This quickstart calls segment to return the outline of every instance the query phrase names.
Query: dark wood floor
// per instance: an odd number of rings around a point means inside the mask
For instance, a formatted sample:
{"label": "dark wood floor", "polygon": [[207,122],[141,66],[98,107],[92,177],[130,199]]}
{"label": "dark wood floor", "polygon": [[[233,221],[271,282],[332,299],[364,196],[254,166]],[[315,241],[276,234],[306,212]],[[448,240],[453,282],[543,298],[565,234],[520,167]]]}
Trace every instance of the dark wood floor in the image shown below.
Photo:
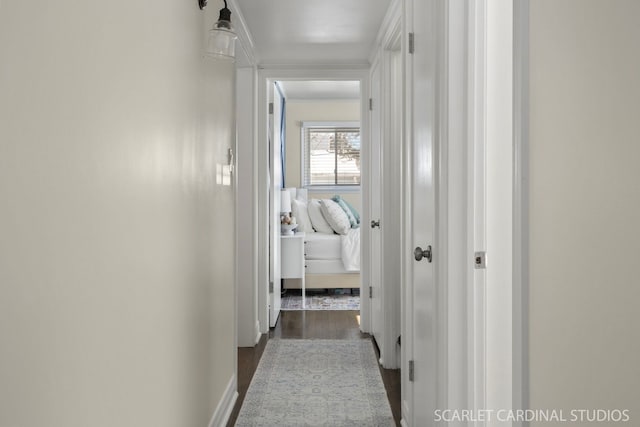
{"label": "dark wood floor", "polygon": [[[304,339],[371,339],[370,335],[359,332],[359,311],[282,311],[275,328],[271,329],[268,335],[269,338]],[[238,348],[238,390],[239,396],[227,427],[233,427],[250,383],[266,345],[268,339],[266,333],[254,348]],[[400,426],[401,411],[400,407],[401,395],[401,389],[400,370],[390,370],[379,367],[396,424]]]}

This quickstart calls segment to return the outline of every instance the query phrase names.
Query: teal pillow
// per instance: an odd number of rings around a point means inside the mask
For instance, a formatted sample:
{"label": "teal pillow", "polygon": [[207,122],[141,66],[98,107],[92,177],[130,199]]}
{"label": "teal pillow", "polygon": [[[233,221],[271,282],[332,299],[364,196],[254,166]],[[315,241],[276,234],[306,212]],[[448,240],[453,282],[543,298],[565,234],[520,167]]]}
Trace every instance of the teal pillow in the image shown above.
{"label": "teal pillow", "polygon": [[348,217],[352,228],[359,228],[360,224],[360,216],[356,209],[340,196],[336,195],[331,199],[334,201],[344,210]]}

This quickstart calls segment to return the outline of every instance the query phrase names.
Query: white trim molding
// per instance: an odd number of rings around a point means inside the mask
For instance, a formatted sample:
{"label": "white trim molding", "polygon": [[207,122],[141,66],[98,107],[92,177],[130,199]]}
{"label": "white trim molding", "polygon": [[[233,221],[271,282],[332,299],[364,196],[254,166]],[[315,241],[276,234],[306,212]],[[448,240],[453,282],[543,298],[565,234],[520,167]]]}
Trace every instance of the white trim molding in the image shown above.
{"label": "white trim molding", "polygon": [[402,13],[403,9],[402,0],[392,0],[380,26],[373,49],[370,54],[369,59],[370,64],[374,64],[384,46],[388,46],[390,44],[389,39],[391,36],[399,31],[402,24]]}
{"label": "white trim molding", "polygon": [[255,326],[255,344],[256,346],[259,342],[262,336],[262,334],[260,331],[260,322],[258,321],[256,321]]}
{"label": "white trim molding", "polygon": [[238,397],[237,386],[237,378],[235,373],[231,378],[214,412],[209,424],[209,427],[222,427],[226,426],[228,422],[235,405],[235,403]]}
{"label": "white trim molding", "polygon": [[[486,0],[471,0],[468,5],[467,18],[468,33],[467,38],[468,96],[467,100],[468,116],[467,130],[468,146],[468,207],[468,258],[473,260],[476,252],[487,252],[486,237],[486,53]],[[467,362],[468,376],[468,408],[474,411],[486,409],[486,269],[476,269],[469,263],[471,283],[467,295],[467,302],[469,309],[467,342],[468,350]],[[474,426],[481,427],[487,424],[483,421],[477,421]]]}
{"label": "white trim molding", "polygon": [[236,69],[236,145],[235,150],[236,166],[234,175],[236,192],[236,286],[237,299],[236,310],[237,338],[239,347],[247,347],[255,345],[253,341],[255,336],[254,324],[257,320],[257,282],[258,260],[257,227],[258,219],[255,214],[256,201],[257,177],[255,166],[257,162],[254,148],[256,135],[256,80],[257,70],[253,67],[245,67]]}
{"label": "white trim molding", "polygon": [[[512,329],[513,362],[513,409],[528,409],[529,405],[529,311],[529,169],[529,29],[529,0],[514,0],[513,23],[513,116],[513,144],[513,168],[514,172],[513,193],[513,321]],[[525,426],[529,423],[523,422],[519,425]]]}
{"label": "white trim molding", "polygon": [[241,48],[244,52],[250,65],[256,65],[260,61],[255,52],[255,45],[253,39],[240,8],[237,0],[227,0],[230,8],[233,12],[232,18],[238,37],[238,41]]}

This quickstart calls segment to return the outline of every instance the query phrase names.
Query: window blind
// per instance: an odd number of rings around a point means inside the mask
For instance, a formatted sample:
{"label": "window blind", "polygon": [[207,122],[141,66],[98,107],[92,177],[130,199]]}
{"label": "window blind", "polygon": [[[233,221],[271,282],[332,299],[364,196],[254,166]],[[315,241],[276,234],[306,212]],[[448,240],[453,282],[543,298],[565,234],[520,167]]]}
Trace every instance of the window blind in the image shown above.
{"label": "window blind", "polygon": [[355,186],[360,185],[360,129],[356,127],[316,127],[310,126],[304,128],[304,186]]}

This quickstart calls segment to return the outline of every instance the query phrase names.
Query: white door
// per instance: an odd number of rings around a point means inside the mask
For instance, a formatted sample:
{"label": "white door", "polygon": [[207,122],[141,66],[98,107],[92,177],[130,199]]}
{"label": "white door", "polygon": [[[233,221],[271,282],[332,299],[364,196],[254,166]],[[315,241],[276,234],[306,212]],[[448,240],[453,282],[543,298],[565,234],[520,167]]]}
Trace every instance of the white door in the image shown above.
{"label": "white door", "polygon": [[[437,38],[438,0],[414,0],[406,2],[405,17],[409,32],[414,33],[415,47],[414,53],[407,55],[406,72],[407,106],[407,133],[408,142],[405,160],[405,186],[408,196],[405,202],[405,244],[403,255],[406,276],[404,301],[405,331],[402,342],[403,363],[402,370],[402,383],[403,417],[408,426],[434,426],[434,413],[437,403],[437,384],[439,377],[437,366],[437,350],[443,343],[439,341],[437,325],[438,320],[437,299],[442,297],[436,287],[436,266],[440,249],[436,240],[436,206],[435,181],[437,177],[436,167],[437,119],[437,100],[438,90],[436,54]],[[429,262],[426,251],[419,262],[415,258],[413,252],[419,246],[424,252],[431,246],[433,253],[433,262]]]}
{"label": "white door", "polygon": [[381,281],[382,271],[382,256],[380,222],[382,207],[382,184],[381,135],[382,126],[381,107],[381,87],[380,66],[376,64],[372,69],[371,78],[371,109],[370,113],[371,119],[370,158],[370,213],[371,223],[362,225],[368,228],[370,235],[370,284],[369,295],[371,299],[371,332],[381,349],[383,345],[384,316],[383,315]]}
{"label": "white door", "polygon": [[383,335],[385,342],[379,342],[382,362],[385,368],[396,369],[400,367],[398,338],[401,333],[401,287],[402,265],[401,261],[402,219],[402,162],[403,144],[402,121],[403,117],[402,74],[402,59],[398,40],[382,56],[384,61],[382,114],[384,118],[383,122],[382,163],[383,176],[382,189],[381,247],[382,251],[380,262],[382,269],[381,281],[384,330]]}
{"label": "white door", "polygon": [[282,108],[281,95],[275,84],[273,86],[273,114],[269,115],[270,159],[270,247],[270,278],[269,301],[269,326],[273,328],[276,324],[280,313],[281,305],[281,285],[280,220],[280,193],[282,186],[282,180],[281,135],[280,128]]}

